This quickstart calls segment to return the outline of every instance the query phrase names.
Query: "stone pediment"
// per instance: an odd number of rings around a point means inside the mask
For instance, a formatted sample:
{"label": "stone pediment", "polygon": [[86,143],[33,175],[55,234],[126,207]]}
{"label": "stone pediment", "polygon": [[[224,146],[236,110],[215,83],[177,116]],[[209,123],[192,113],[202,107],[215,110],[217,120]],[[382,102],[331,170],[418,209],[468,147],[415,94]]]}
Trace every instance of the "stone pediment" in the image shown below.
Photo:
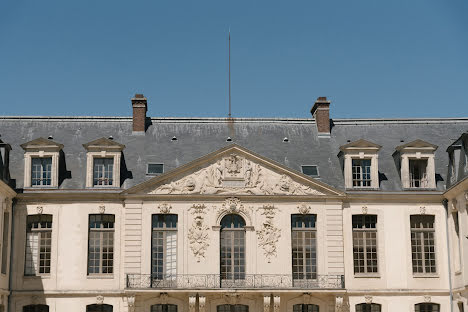
{"label": "stone pediment", "polygon": [[395,148],[398,151],[410,150],[414,149],[423,150],[433,151],[437,150],[438,146],[419,139],[418,139],[411,142],[401,145]]}
{"label": "stone pediment", "polygon": [[341,192],[321,182],[294,171],[288,169],[281,165],[254,154],[236,145],[231,146],[210,154],[171,172],[152,179],[140,185],[130,189],[126,193],[141,193],[157,195],[179,195],[188,194],[211,195],[313,195],[319,196],[328,195],[341,195]]}
{"label": "stone pediment", "polygon": [[354,150],[373,150],[377,151],[380,150],[381,146],[372,142],[371,142],[367,140],[361,139],[356,141],[355,141],[342,146],[340,148],[341,151]]}
{"label": "stone pediment", "polygon": [[83,145],[84,148],[89,151],[100,151],[104,150],[113,151],[122,151],[125,147],[125,145],[119,143],[107,138],[100,138],[88,143],[84,144]]}
{"label": "stone pediment", "polygon": [[28,151],[37,150],[51,150],[58,151],[63,148],[63,144],[60,144],[53,141],[52,140],[40,137],[40,138],[35,139],[26,143],[20,145],[23,149]]}

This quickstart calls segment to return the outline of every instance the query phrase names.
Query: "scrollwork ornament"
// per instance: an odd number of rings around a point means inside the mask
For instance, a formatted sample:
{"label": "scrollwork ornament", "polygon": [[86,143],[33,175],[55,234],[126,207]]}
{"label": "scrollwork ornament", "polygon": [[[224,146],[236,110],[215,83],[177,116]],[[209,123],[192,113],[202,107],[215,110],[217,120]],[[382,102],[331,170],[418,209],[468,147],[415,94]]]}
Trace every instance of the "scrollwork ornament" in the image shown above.
{"label": "scrollwork ornament", "polygon": [[196,310],[196,296],[189,296],[189,312],[195,312]]}
{"label": "scrollwork ornament", "polygon": [[129,312],[133,312],[135,309],[135,295],[128,295],[127,298],[127,302],[128,310]]}
{"label": "scrollwork ornament", "polygon": [[191,227],[188,232],[188,239],[190,243],[190,247],[192,251],[198,262],[200,262],[202,258],[205,258],[205,252],[209,245],[209,228],[204,222],[204,216],[206,213],[206,206],[203,204],[195,204],[189,209],[194,216],[194,221]]}
{"label": "scrollwork ornament", "polygon": [[276,208],[272,205],[264,205],[262,209],[264,210],[261,214],[265,216],[265,220],[262,225],[261,229],[257,231],[257,233],[259,240],[259,244],[263,249],[268,262],[269,263],[271,262],[271,258],[277,254],[277,243],[281,235],[281,230],[275,226],[273,220],[275,216],[276,212]]}
{"label": "scrollwork ornament", "polygon": [[99,305],[103,304],[104,300],[104,296],[100,295],[96,296],[96,303]]}
{"label": "scrollwork ornament", "polygon": [[274,296],[273,299],[273,311],[275,312],[279,312],[280,310],[280,296]]}
{"label": "scrollwork ornament", "polygon": [[160,303],[162,304],[166,304],[168,303],[169,295],[166,293],[160,293],[159,298]]}
{"label": "scrollwork ornament", "polygon": [[424,298],[424,302],[429,303],[431,302],[431,296],[429,295],[425,295]]}
{"label": "scrollwork ornament", "polygon": [[161,214],[169,214],[171,212],[172,206],[166,203],[161,203],[163,204],[158,205],[158,208]]}
{"label": "scrollwork ornament", "polygon": [[420,206],[420,213],[421,215],[425,215],[426,213],[426,207],[424,206]]}
{"label": "scrollwork ornament", "polygon": [[365,299],[366,304],[372,304],[373,302],[373,297],[369,295],[367,295],[366,294]]}
{"label": "scrollwork ornament", "polygon": [[366,206],[362,206],[362,214],[367,215],[368,211],[368,207]]}
{"label": "scrollwork ornament", "polygon": [[204,296],[199,296],[199,312],[205,312],[206,310],[206,297]]}
{"label": "scrollwork ornament", "polygon": [[104,205],[100,205],[99,208],[99,212],[100,214],[104,214],[105,212],[105,206]]}
{"label": "scrollwork ornament", "polygon": [[43,206],[37,206],[36,209],[37,214],[41,215],[43,212]]}

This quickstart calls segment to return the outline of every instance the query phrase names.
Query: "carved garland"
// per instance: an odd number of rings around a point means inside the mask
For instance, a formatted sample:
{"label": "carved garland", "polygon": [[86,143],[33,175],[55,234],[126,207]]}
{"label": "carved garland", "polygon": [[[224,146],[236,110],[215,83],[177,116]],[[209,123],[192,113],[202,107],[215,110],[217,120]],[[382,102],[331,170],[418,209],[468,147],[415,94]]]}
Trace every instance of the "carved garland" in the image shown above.
{"label": "carved garland", "polygon": [[206,206],[203,204],[194,204],[189,209],[194,217],[194,221],[191,227],[188,232],[188,238],[190,243],[190,247],[192,251],[198,262],[203,258],[205,258],[205,252],[209,245],[209,233],[208,235],[209,228],[204,222],[204,217],[206,213]]}
{"label": "carved garland", "polygon": [[281,235],[281,230],[273,224],[273,220],[275,216],[276,212],[276,208],[272,205],[265,205],[261,208],[264,210],[260,214],[265,216],[265,220],[262,225],[261,229],[257,231],[259,242],[259,246],[263,248],[265,256],[266,256],[269,264],[271,262],[271,258],[277,254],[277,243]]}

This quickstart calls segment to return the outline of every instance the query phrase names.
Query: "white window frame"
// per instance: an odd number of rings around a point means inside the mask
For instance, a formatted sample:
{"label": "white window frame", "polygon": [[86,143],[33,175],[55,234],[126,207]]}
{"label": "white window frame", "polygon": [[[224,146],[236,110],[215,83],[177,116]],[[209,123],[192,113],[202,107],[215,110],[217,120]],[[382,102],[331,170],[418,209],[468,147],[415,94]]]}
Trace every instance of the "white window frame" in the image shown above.
{"label": "white window frame", "polygon": [[[355,141],[340,147],[340,149],[344,156],[344,168],[345,188],[350,189],[379,189],[379,177],[378,172],[379,168],[378,161],[378,153],[381,147],[381,146],[371,142],[361,139],[362,140]],[[370,186],[353,186],[353,174],[352,170],[353,164],[353,160],[357,159],[369,159],[371,162],[371,181]]]}
{"label": "white window frame", "polygon": [[[126,146],[109,139],[102,138],[83,145],[83,146],[87,151],[86,184],[86,188],[120,188],[120,175],[121,157],[122,151]],[[113,183],[110,185],[93,185],[94,165],[94,159],[98,158],[113,158]]]}
{"label": "white window frame", "polygon": [[[401,177],[402,185],[403,189],[436,189],[435,172],[435,163],[434,156],[437,146],[431,144],[421,140],[417,140],[412,142],[399,146],[395,149],[400,153],[401,161],[400,167],[401,173]],[[410,167],[409,165],[410,159],[423,160],[427,161],[426,173],[427,177],[427,181],[426,186],[416,187],[411,187],[410,171]]]}
{"label": "white window frame", "polygon": [[[60,151],[64,146],[47,139],[39,138],[21,145],[21,147],[25,150],[24,157],[24,188],[58,188],[59,172],[59,157]],[[51,177],[51,185],[42,185],[32,186],[32,177],[31,173],[32,167],[32,158],[52,158]]]}

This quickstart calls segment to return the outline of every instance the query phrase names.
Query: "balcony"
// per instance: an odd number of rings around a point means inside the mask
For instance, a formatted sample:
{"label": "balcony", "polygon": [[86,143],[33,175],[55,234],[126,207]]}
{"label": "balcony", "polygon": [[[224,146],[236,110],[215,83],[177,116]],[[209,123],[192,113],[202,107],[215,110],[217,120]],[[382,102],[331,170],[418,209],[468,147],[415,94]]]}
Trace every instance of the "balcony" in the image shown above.
{"label": "balcony", "polygon": [[262,274],[247,274],[243,279],[221,279],[221,275],[215,274],[186,274],[166,276],[163,277],[149,274],[127,274],[126,281],[127,289],[224,289],[299,289],[303,290],[326,289],[344,289],[344,275],[317,275],[317,279],[303,279],[299,280],[293,279],[292,275]]}

